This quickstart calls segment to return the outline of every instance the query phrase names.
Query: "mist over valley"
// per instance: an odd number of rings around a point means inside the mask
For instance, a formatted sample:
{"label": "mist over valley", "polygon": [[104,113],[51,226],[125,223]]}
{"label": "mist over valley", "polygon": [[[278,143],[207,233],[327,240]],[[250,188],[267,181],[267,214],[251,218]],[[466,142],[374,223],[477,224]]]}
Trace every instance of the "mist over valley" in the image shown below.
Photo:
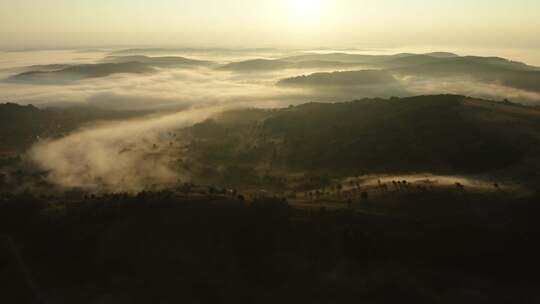
{"label": "mist over valley", "polygon": [[503,304],[540,303],[540,204],[540,58],[538,1],[443,1],[271,0],[123,1],[8,0],[0,2],[0,303],[34,304],[261,303],[426,303]]}

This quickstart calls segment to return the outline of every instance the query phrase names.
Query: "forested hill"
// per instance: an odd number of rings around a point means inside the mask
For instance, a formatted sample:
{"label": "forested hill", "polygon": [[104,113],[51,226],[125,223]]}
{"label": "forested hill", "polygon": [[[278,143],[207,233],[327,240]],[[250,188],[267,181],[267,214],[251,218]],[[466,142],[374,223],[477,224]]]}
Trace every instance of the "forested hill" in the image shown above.
{"label": "forested hill", "polygon": [[[404,98],[378,99],[367,99],[342,103],[311,103],[279,110],[245,110],[228,113],[221,119],[214,119],[195,126],[190,131],[194,139],[191,146],[192,156],[206,161],[244,163],[270,163],[291,168],[319,170],[357,174],[379,172],[400,172],[421,171],[455,173],[479,173],[516,167],[540,155],[540,111],[506,102],[496,102],[476,99],[455,95],[435,95]],[[239,123],[234,117],[253,117],[250,128],[245,118]]]}
{"label": "forested hill", "polygon": [[39,138],[54,137],[71,132],[86,123],[93,121],[122,119],[129,118],[145,114],[144,112],[130,111],[120,111],[106,110],[94,107],[83,106],[67,108],[53,108],[41,109],[32,105],[21,105],[14,103],[0,103],[0,149],[5,150],[17,150],[21,151],[33,144]]}

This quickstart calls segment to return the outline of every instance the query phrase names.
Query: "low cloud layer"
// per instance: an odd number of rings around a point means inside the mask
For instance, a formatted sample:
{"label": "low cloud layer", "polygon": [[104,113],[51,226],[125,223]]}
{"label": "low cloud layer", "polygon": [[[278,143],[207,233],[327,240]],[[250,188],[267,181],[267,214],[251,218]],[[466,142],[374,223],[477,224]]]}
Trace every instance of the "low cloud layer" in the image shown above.
{"label": "low cloud layer", "polygon": [[[487,84],[467,77],[425,78],[417,76],[411,77],[395,75],[398,81],[390,83],[372,83],[360,86],[343,86],[338,90],[330,90],[323,86],[316,86],[300,88],[277,86],[279,80],[320,72],[333,72],[336,68],[277,69],[279,70],[244,73],[237,73],[208,67],[180,68],[156,68],[157,72],[149,74],[113,74],[107,77],[84,79],[62,84],[41,84],[29,82],[19,83],[0,82],[0,101],[8,101],[45,107],[51,106],[90,105],[111,109],[142,109],[147,110],[182,109],[194,106],[227,105],[239,103],[249,106],[267,107],[284,106],[312,101],[327,101],[331,102],[371,97],[407,96],[420,94],[443,93],[464,94],[499,100],[506,98],[525,103],[540,103],[540,94],[512,88],[495,83]],[[28,65],[67,64],[84,64],[101,62],[109,53],[65,52],[31,52],[9,53],[19,65],[15,66],[10,62],[0,62],[0,79],[5,79],[18,73],[28,71],[28,67],[24,65],[26,56]],[[232,60],[224,56],[221,61],[215,57],[211,58],[218,64],[224,64]],[[200,58],[193,55],[192,59],[206,59],[203,53]],[[245,60],[257,56],[249,53]],[[235,57],[234,61],[243,60]],[[362,83],[362,79],[357,80]]]}
{"label": "low cloud layer", "polygon": [[155,117],[104,124],[81,130],[61,139],[55,140],[45,140],[35,145],[29,152],[29,158],[44,170],[50,172],[49,179],[55,184],[68,188],[80,188],[88,191],[135,192],[151,188],[155,185],[162,187],[173,184],[186,177],[179,171],[175,169],[175,161],[182,155],[175,155],[176,148],[178,143],[173,141],[173,133],[176,129],[189,126],[204,120],[225,108],[219,107],[190,109],[178,113]]}

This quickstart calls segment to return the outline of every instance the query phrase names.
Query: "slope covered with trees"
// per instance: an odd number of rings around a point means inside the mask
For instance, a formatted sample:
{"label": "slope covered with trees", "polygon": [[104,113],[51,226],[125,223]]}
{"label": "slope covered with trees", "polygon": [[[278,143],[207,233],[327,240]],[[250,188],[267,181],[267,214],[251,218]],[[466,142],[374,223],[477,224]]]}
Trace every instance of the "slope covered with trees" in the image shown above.
{"label": "slope covered with trees", "polygon": [[242,163],[270,163],[274,166],[351,174],[382,172],[417,172],[462,173],[477,174],[515,167],[539,155],[540,111],[512,104],[472,99],[463,96],[449,95],[437,95],[406,98],[370,99],[335,104],[311,103],[279,110],[250,110],[265,114],[263,119],[253,119],[250,125],[236,123],[232,120],[222,121],[215,119],[194,126],[190,131],[193,137],[190,150],[193,158],[206,161]]}

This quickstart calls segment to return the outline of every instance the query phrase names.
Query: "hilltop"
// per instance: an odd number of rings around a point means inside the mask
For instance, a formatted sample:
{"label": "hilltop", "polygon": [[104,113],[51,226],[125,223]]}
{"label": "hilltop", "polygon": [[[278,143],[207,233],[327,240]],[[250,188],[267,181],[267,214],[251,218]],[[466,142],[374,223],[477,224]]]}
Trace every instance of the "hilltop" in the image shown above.
{"label": "hilltop", "polygon": [[131,56],[106,56],[100,63],[92,64],[61,64],[37,65],[26,67],[24,72],[10,76],[6,81],[15,82],[25,82],[49,84],[62,84],[85,79],[100,78],[118,74],[150,74],[158,72],[158,68],[185,68],[208,67],[214,64],[213,62],[190,59],[182,57],[176,57],[172,56],[164,57],[153,57],[137,55]]}

